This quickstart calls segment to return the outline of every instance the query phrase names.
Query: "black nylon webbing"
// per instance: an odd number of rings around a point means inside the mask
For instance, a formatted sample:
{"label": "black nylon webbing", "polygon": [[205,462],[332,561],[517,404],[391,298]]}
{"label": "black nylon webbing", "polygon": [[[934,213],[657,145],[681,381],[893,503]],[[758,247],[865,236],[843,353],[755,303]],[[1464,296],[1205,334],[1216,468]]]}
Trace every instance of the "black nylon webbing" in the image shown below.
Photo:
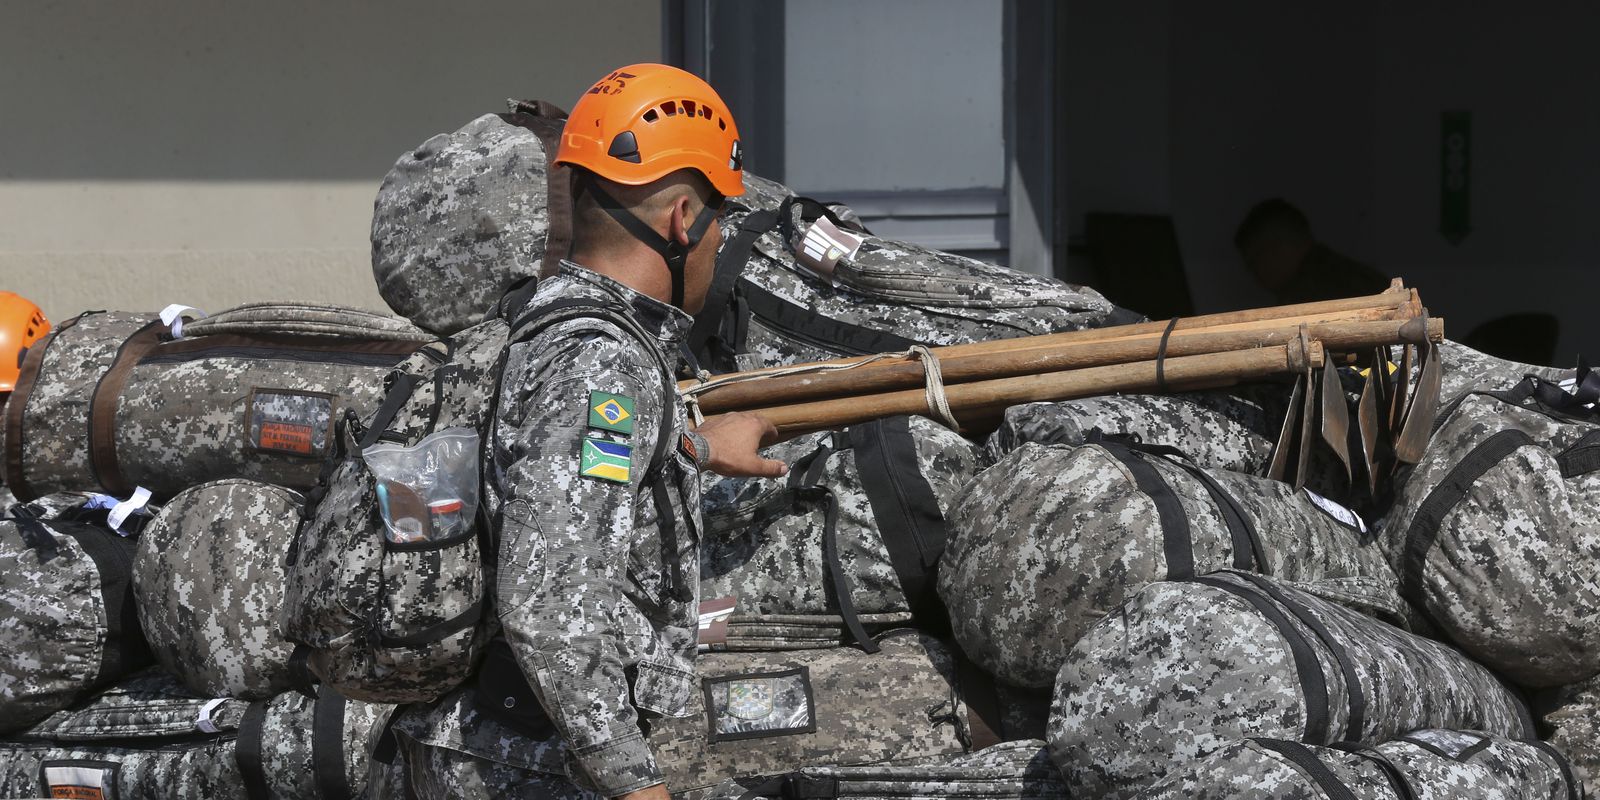
{"label": "black nylon webbing", "polygon": [[43,523],[38,520],[24,505],[19,504],[10,511],[12,521],[16,523],[20,535],[25,545],[36,552],[39,564],[44,564],[54,559],[59,553],[59,547],[55,538]]}
{"label": "black nylon webbing", "polygon": [[1212,577],[1191,578],[1192,582],[1216,588],[1243,599],[1261,614],[1283,637],[1291,652],[1306,707],[1306,729],[1302,741],[1315,744],[1327,743],[1329,720],[1329,701],[1325,677],[1310,643],[1282,610],[1267,597],[1252,591],[1245,587]]}
{"label": "black nylon webbing", "polygon": [[1554,760],[1565,784],[1566,792],[1568,800],[1580,800],[1584,795],[1575,776],[1570,763],[1567,758],[1546,741],[1531,741],[1527,743],[1539,749]]}
{"label": "black nylon webbing", "polygon": [[1346,648],[1337,640],[1320,620],[1301,604],[1293,600],[1268,580],[1248,573],[1238,573],[1238,577],[1250,582],[1286,609],[1308,627],[1318,637],[1333,656],[1343,676],[1348,704],[1346,731],[1343,741],[1357,742],[1362,740],[1367,702],[1363,685]]}
{"label": "black nylon webbing", "polygon": [[1424,573],[1427,556],[1438,536],[1445,517],[1466,496],[1478,479],[1520,447],[1531,445],[1533,441],[1527,434],[1517,430],[1504,430],[1493,435],[1481,442],[1461,460],[1427,496],[1420,505],[1405,536],[1399,582],[1400,594],[1419,608],[1425,607],[1424,588]]}
{"label": "black nylon webbing", "polygon": [[1174,316],[1165,327],[1160,340],[1156,360],[1156,376],[1157,392],[1165,394],[1168,390],[1164,367],[1170,337],[1180,319]]}
{"label": "black nylon webbing", "polygon": [[1097,444],[1124,465],[1134,476],[1136,487],[1154,502],[1162,530],[1164,556],[1167,561],[1167,580],[1182,580],[1194,577],[1194,554],[1190,526],[1180,501],[1157,469],[1127,447],[1114,442],[1102,440]]}
{"label": "black nylon webbing", "polygon": [[244,785],[248,800],[269,800],[271,793],[268,785],[263,757],[263,730],[267,705],[267,701],[258,701],[250,704],[241,720],[235,748],[236,759]]}
{"label": "black nylon webbing", "polygon": [[1257,745],[1281,755],[1299,768],[1318,785],[1330,800],[1357,800],[1355,793],[1346,785],[1307,747],[1298,743],[1274,739],[1252,739]]}
{"label": "black nylon webbing", "polygon": [[313,773],[320,800],[348,800],[352,795],[345,767],[344,727],[347,704],[346,698],[329,686],[322,686],[315,701],[311,736]]}
{"label": "black nylon webbing", "polygon": [[936,573],[948,536],[946,522],[931,484],[923,472],[907,416],[882,419],[851,427],[848,431],[862,485],[890,559],[918,628],[939,634],[950,629],[947,612],[937,593]]}
{"label": "black nylon webbing", "polygon": [[1380,751],[1375,748],[1364,745],[1333,745],[1338,749],[1369,761],[1379,768],[1398,800],[1418,800],[1415,792],[1397,766]]}
{"label": "black nylon webbing", "polygon": [[1272,573],[1266,557],[1264,545],[1253,523],[1234,497],[1203,469],[1192,464],[1182,463],[1180,465],[1205,487],[1229,531],[1233,552],[1233,565],[1235,569],[1248,570],[1264,575]]}
{"label": "black nylon webbing", "polygon": [[1595,430],[1585,435],[1571,446],[1555,457],[1561,468],[1562,478],[1572,479],[1600,469],[1600,430]]}
{"label": "black nylon webbing", "polygon": [[789,488],[796,496],[811,499],[821,504],[824,514],[824,525],[821,546],[825,569],[841,616],[851,639],[867,653],[876,654],[881,648],[866,632],[853,602],[852,589],[839,556],[837,535],[838,501],[832,490],[820,481],[832,448],[825,443],[792,467]]}
{"label": "black nylon webbing", "polygon": [[719,330],[735,286],[749,260],[756,241],[775,226],[779,217],[779,210],[764,209],[747,214],[737,233],[722,249],[717,260],[714,276],[701,309],[697,315],[685,341],[687,349],[709,361],[713,360],[704,349],[714,334]]}
{"label": "black nylon webbing", "polygon": [[750,314],[768,321],[777,327],[828,344],[830,349],[841,350],[847,354],[868,354],[906,350],[915,344],[933,344],[913,340],[888,332],[854,325],[823,316],[814,311],[783,299],[749,281],[744,281],[738,289]]}

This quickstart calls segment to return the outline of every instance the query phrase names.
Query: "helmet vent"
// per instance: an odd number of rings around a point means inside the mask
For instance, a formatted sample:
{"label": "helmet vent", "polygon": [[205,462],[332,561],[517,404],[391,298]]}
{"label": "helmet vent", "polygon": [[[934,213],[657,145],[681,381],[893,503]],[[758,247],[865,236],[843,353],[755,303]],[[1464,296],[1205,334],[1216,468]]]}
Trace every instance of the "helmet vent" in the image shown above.
{"label": "helmet vent", "polygon": [[726,130],[727,126],[725,120],[720,117],[717,120],[719,126],[719,130]]}
{"label": "helmet vent", "polygon": [[678,113],[676,101],[667,101],[660,104],[660,107],[668,117],[674,116]]}
{"label": "helmet vent", "polygon": [[683,100],[681,104],[685,114],[693,117],[696,113],[696,105],[694,101],[690,100]]}
{"label": "helmet vent", "polygon": [[617,159],[633,163],[641,163],[641,158],[634,134],[630,131],[624,131],[616,136],[612,141],[607,154]]}
{"label": "helmet vent", "polygon": [[659,113],[654,107],[644,112],[643,117],[644,121],[651,123],[656,122],[659,118]]}

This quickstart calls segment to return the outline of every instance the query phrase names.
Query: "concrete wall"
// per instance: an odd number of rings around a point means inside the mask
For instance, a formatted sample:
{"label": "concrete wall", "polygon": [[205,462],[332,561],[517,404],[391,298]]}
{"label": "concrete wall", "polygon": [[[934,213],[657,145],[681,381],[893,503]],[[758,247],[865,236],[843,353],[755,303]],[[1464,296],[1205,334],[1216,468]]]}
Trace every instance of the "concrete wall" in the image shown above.
{"label": "concrete wall", "polygon": [[0,287],[34,297],[54,319],[88,308],[156,309],[176,301],[214,310],[251,299],[307,299],[382,309],[370,277],[367,241],[373,195],[396,157],[435,133],[458,127],[478,114],[503,110],[504,97],[546,98],[569,108],[587,85],[613,66],[660,58],[660,3],[655,0],[385,2],[288,0],[281,2],[158,0],[133,5],[79,1],[14,5],[0,30],[0,193]]}

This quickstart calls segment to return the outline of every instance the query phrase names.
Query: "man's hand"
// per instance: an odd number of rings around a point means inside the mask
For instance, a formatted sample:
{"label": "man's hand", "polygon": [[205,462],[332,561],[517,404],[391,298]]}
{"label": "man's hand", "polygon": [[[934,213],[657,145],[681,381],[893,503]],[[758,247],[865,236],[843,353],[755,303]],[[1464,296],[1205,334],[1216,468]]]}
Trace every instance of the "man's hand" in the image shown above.
{"label": "man's hand", "polygon": [[731,412],[708,418],[696,430],[710,445],[710,458],[707,469],[727,477],[747,477],[780,478],[788,473],[788,466],[780,461],[762,457],[759,453],[760,448],[775,443],[778,435],[777,429],[770,422],[759,416],[746,412]]}
{"label": "man's hand", "polygon": [[671,800],[671,796],[664,783],[655,785],[620,796],[615,800]]}

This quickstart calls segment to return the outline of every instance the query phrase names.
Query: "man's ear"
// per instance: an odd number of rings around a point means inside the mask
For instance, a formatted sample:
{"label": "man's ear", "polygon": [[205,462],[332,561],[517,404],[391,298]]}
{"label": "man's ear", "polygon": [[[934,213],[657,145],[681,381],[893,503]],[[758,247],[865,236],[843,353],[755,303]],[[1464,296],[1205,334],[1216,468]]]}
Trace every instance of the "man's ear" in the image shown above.
{"label": "man's ear", "polygon": [[685,247],[689,246],[689,227],[692,222],[689,197],[685,195],[680,195],[672,202],[669,223],[669,239]]}

